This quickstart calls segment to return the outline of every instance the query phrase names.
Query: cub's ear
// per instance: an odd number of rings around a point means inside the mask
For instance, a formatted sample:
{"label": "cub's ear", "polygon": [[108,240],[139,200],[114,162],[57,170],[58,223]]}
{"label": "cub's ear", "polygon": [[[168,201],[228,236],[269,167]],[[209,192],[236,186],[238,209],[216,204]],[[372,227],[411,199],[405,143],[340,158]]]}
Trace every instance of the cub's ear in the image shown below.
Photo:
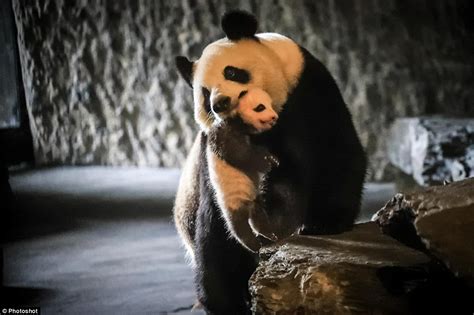
{"label": "cub's ear", "polygon": [[175,59],[175,63],[181,76],[192,89],[193,64],[190,60],[183,56],[177,56]]}
{"label": "cub's ear", "polygon": [[235,10],[226,13],[223,17],[221,23],[222,28],[228,39],[233,40],[238,40],[244,38],[255,38],[254,35],[256,34],[258,23],[255,17],[251,14],[245,11]]}

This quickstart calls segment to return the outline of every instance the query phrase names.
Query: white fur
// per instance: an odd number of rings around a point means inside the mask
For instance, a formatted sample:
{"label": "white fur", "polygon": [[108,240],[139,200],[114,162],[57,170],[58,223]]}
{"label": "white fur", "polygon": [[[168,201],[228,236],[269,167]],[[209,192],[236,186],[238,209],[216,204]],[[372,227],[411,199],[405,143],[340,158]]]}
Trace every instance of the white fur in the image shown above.
{"label": "white fur", "polygon": [[256,35],[264,45],[268,47],[277,54],[282,65],[286,81],[287,80],[289,89],[293,89],[297,84],[303,68],[303,56],[297,44],[292,40],[280,34],[274,33],[261,33]]}
{"label": "white fur", "polygon": [[189,153],[185,164],[182,170],[177,192],[173,211],[174,215],[174,219],[178,233],[186,250],[186,256],[192,266],[195,267],[194,246],[193,241],[191,237],[188,233],[188,229],[189,220],[193,213],[196,212],[199,206],[199,195],[198,184],[199,177],[198,170],[201,145],[201,136],[199,133],[193,144]]}
{"label": "white fur", "polygon": [[[243,96],[240,100],[237,109],[237,113],[242,119],[245,123],[253,126],[257,132],[262,132],[271,129],[277,121],[278,115],[274,110],[272,105],[272,101],[269,95],[264,91],[260,89],[254,88],[248,90],[248,93]],[[262,110],[256,113],[255,109],[260,104],[266,107]]]}
{"label": "white fur", "polygon": [[[248,39],[243,39],[236,42],[225,38],[212,43],[205,48],[200,59],[195,62],[193,68],[193,86],[195,109],[195,118],[202,130],[207,131],[214,121],[214,117],[205,112],[203,105],[204,99],[202,93],[202,87],[206,87],[213,95],[223,95],[231,97],[232,103],[237,104],[240,91],[254,87],[262,89],[269,94],[273,102],[274,109],[279,112],[286,101],[289,93],[297,83],[303,67],[303,56],[297,44],[287,37],[274,33],[257,34],[259,41]],[[251,79],[248,85],[226,80],[223,75],[223,69],[229,65],[250,71]]]}

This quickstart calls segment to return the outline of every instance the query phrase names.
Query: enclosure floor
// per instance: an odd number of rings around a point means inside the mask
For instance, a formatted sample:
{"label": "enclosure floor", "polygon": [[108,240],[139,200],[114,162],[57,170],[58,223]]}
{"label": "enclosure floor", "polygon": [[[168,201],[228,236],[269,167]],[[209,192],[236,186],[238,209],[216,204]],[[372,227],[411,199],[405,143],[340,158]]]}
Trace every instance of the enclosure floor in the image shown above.
{"label": "enclosure floor", "polygon": [[[134,169],[91,167],[57,168],[30,171],[12,175],[10,181],[18,202],[11,227],[10,238],[4,248],[4,286],[1,297],[12,304],[35,305],[41,307],[42,314],[109,314],[113,313],[128,314],[188,314],[195,299],[191,270],[185,262],[182,248],[171,220],[171,208],[179,176],[179,170],[159,169]],[[361,219],[366,219],[394,194],[394,186],[390,184],[367,184]]]}

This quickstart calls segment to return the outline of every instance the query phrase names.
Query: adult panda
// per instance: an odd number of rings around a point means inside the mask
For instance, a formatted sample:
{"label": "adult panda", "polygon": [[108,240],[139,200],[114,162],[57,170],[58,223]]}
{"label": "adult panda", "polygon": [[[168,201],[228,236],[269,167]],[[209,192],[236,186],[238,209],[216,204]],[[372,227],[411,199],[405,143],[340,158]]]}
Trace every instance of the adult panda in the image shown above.
{"label": "adult panda", "polygon": [[258,257],[239,243],[229,232],[215,196],[223,192],[215,191],[210,180],[210,167],[213,172],[227,171],[225,163],[210,165],[206,154],[207,142],[207,133],[216,120],[213,109],[236,104],[241,93],[251,88],[260,88],[268,93],[279,116],[278,123],[269,131],[254,137],[253,141],[264,146],[279,158],[280,164],[267,175],[264,192],[265,209],[278,228],[279,235],[287,235],[297,230],[302,234],[315,234],[338,233],[351,227],[359,211],[362,188],[366,170],[366,158],[352,122],[350,114],[334,80],[324,65],[306,50],[287,37],[274,33],[256,34],[257,22],[253,16],[243,11],[233,11],[223,16],[222,25],[226,38],[211,43],[204,50],[200,58],[193,62],[184,57],[177,57],[176,61],[179,72],[193,90],[195,118],[201,129],[188,156],[179,185],[175,203],[174,216],[177,229],[186,246],[195,270],[198,299],[209,314],[245,314],[249,312],[248,279],[256,267]]}

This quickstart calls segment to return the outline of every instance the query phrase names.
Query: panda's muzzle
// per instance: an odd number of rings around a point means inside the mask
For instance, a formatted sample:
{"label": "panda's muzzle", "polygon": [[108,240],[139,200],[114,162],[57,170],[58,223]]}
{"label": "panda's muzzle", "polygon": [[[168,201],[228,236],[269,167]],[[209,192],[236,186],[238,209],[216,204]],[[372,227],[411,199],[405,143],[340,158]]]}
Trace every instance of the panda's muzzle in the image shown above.
{"label": "panda's muzzle", "polygon": [[212,110],[216,113],[220,113],[225,111],[229,109],[231,104],[231,98],[227,96],[222,96],[215,100],[212,105]]}

